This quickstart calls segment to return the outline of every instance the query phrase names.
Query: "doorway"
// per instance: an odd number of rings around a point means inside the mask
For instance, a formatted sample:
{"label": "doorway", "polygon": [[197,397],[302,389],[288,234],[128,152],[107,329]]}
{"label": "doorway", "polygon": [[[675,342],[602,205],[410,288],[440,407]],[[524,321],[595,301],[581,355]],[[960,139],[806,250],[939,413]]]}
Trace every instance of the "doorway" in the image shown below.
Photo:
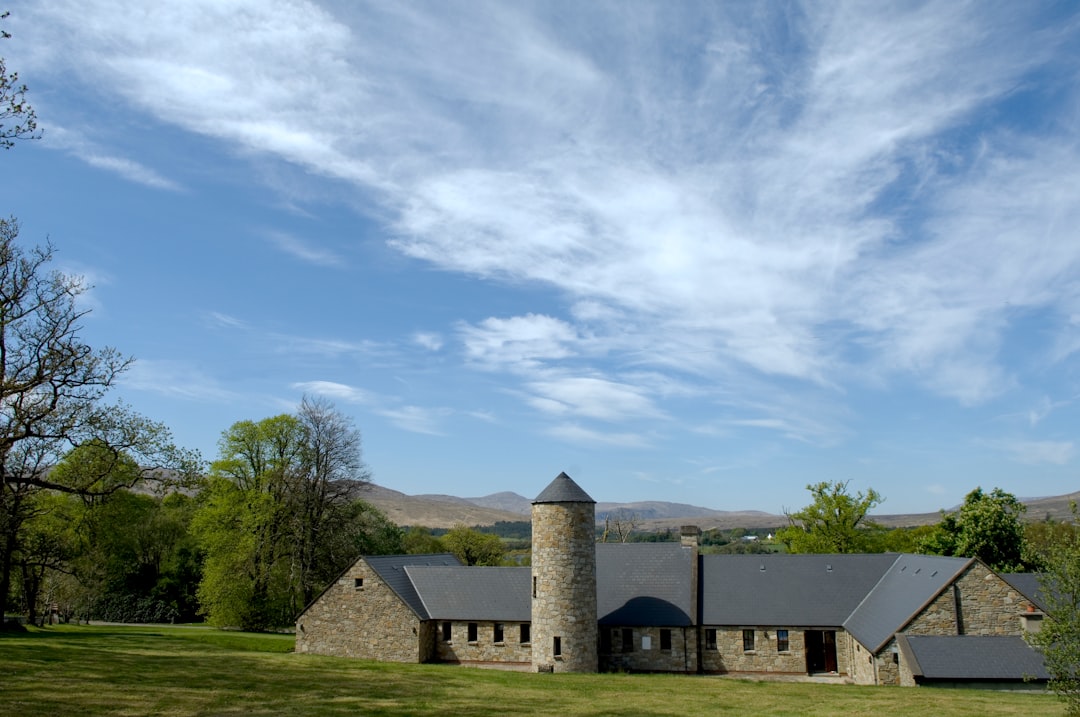
{"label": "doorway", "polygon": [[809,630],[804,632],[807,673],[818,673],[822,672],[831,673],[837,673],[836,632],[832,630]]}

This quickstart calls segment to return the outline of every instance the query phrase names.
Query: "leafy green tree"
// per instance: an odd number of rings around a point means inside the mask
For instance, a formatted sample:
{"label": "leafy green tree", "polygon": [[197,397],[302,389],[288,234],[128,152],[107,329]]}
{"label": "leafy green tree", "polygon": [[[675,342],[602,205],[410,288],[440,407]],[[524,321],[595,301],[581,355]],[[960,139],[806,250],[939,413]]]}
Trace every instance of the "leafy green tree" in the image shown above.
{"label": "leafy green tree", "polygon": [[1021,520],[1027,508],[1012,495],[998,488],[986,493],[979,487],[968,494],[957,512],[944,514],[936,529],[920,546],[921,552],[953,556],[976,557],[998,572],[1016,572],[1025,570],[1025,547],[1024,527]]}
{"label": "leafy green tree", "polygon": [[453,554],[466,565],[497,566],[502,565],[505,550],[502,542],[496,535],[484,533],[459,523],[446,533],[441,540],[446,549]]}
{"label": "leafy green tree", "polygon": [[370,476],[360,457],[360,437],[351,422],[326,402],[304,399],[296,415],[280,415],[257,422],[240,421],[227,430],[221,439],[219,456],[204,484],[193,526],[206,556],[198,594],[202,609],[212,623],[258,629],[289,623],[312,598],[361,552],[402,552],[401,532],[373,507],[358,499]]}
{"label": "leafy green tree", "polygon": [[[198,455],[175,448],[166,428],[132,412],[125,405],[104,405],[104,399],[116,380],[132,362],[110,348],[95,350],[80,339],[81,322],[87,312],[76,307],[76,300],[88,287],[79,279],[48,270],[53,248],[46,246],[25,251],[17,244],[18,228],[16,221],[0,219],[0,413],[4,417],[0,424],[0,611],[6,610],[11,584],[12,570],[24,546],[23,525],[36,511],[36,496],[43,491],[57,491],[93,499],[145,482],[163,483],[182,479],[198,471]],[[53,470],[72,448],[86,445],[97,446],[95,457],[77,470]],[[123,461],[133,461],[133,470],[119,470]]]}
{"label": "leafy green tree", "polygon": [[790,524],[777,531],[777,539],[784,543],[790,553],[851,553],[866,552],[880,528],[866,517],[869,512],[883,501],[882,496],[872,489],[852,495],[848,492],[848,481],[831,483],[823,482],[806,486],[813,497],[813,503],[794,513],[786,513]]}
{"label": "leafy green tree", "polygon": [[[1080,715],[1080,531],[1061,531],[1058,540],[1045,546],[1045,571],[1041,576],[1042,599],[1048,614],[1040,630],[1027,635],[1028,641],[1043,653],[1047,669],[1051,675],[1050,688],[1065,702],[1068,715]],[[1078,523],[1077,508],[1073,503],[1073,527]]]}
{"label": "leafy green tree", "polygon": [[405,534],[403,538],[403,547],[405,553],[414,555],[433,554],[445,552],[447,550],[440,539],[432,534],[430,530],[416,526],[412,526]]}

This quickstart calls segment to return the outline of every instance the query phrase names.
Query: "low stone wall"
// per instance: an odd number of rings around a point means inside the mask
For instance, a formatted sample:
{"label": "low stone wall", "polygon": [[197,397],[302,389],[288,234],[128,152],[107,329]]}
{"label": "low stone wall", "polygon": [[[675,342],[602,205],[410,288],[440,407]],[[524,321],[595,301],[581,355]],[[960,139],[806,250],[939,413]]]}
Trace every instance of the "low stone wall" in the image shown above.
{"label": "low stone wall", "polygon": [[[419,619],[361,558],[300,616],[296,625],[296,652],[321,654],[397,662],[420,662],[429,658],[433,641],[429,626],[423,624]],[[363,579],[362,587],[357,587],[357,579]]]}

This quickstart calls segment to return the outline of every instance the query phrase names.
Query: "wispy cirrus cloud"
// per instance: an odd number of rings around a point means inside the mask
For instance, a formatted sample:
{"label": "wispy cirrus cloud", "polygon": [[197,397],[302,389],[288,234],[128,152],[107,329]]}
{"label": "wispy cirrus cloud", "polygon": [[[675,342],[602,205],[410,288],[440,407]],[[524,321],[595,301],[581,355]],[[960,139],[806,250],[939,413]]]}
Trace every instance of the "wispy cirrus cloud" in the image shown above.
{"label": "wispy cirrus cloud", "polygon": [[433,408],[404,404],[396,397],[373,392],[338,382],[320,380],[292,383],[292,388],[351,404],[362,406],[373,413],[386,418],[397,427],[410,432],[431,435],[445,435],[441,423],[453,413],[450,409],[438,407]]}
{"label": "wispy cirrus cloud", "polygon": [[[395,250],[441,269],[515,287],[543,287],[565,301],[566,310],[519,311],[458,326],[466,363],[499,373],[540,414],[612,421],[618,414],[663,415],[666,410],[648,378],[629,383],[625,367],[643,368],[697,388],[706,402],[731,391],[730,407],[755,402],[747,387],[773,380],[785,389],[827,392],[839,403],[851,387],[913,386],[970,407],[1001,396],[1022,380],[1001,350],[1031,312],[1050,317],[1038,342],[1026,351],[1060,362],[1076,354],[1080,304],[1080,208],[1071,189],[1080,183],[1079,93],[1065,82],[1041,94],[1031,89],[1033,76],[1074,77],[1080,65],[1077,22],[1061,22],[1027,6],[825,4],[746,11],[739,6],[683,5],[644,12],[621,3],[575,7],[573,24],[541,5],[476,3],[422,6],[254,2],[145,6],[101,1],[47,3],[33,9],[57,28],[31,59],[36,69],[94,79],[94,86],[156,120],[353,188],[380,212]],[[808,407],[788,401],[787,411],[734,412],[718,426],[774,430],[790,437],[843,435],[842,420],[817,421]],[[373,350],[363,342],[294,339],[283,350],[339,355]],[[1018,96],[1056,118],[1043,122],[1017,116]],[[278,246],[314,262],[333,260],[306,243]],[[69,56],[52,56],[49,47],[73,48]]]}
{"label": "wispy cirrus cloud", "polygon": [[343,259],[333,251],[313,245],[310,241],[304,240],[287,233],[279,231],[268,231],[263,234],[271,244],[281,251],[300,259],[304,262],[320,266],[339,267],[343,265]]}
{"label": "wispy cirrus cloud", "polygon": [[51,124],[45,138],[44,146],[68,152],[91,166],[116,174],[132,182],[157,189],[172,191],[182,191],[183,187],[175,181],[169,179],[158,172],[134,160],[120,156],[84,136],[78,131]]}

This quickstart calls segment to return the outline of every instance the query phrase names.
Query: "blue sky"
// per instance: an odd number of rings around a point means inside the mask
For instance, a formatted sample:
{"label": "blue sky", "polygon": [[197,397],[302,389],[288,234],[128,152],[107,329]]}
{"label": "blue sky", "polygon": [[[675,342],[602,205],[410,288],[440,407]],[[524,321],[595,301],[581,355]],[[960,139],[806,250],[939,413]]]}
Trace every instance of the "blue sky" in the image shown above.
{"label": "blue sky", "polygon": [[1080,491],[1076,440],[1080,415],[1080,12],[1073,3],[706,3],[189,1],[168,3],[36,0],[13,3],[0,50],[28,86],[45,138],[5,152],[0,170],[5,211],[20,218],[23,243],[54,242],[58,267],[92,282],[83,337],[137,358],[114,395],[171,428],[177,442],[214,458],[218,436],[234,422],[290,412],[305,394],[326,396],[355,420],[377,483],[405,492],[477,496],[508,489],[531,497],[564,470],[598,500],[671,500],[726,510],[799,508],[808,482],[843,480],[886,496],[881,512],[931,511],[956,504],[973,487],[1001,487],[1023,498]]}

